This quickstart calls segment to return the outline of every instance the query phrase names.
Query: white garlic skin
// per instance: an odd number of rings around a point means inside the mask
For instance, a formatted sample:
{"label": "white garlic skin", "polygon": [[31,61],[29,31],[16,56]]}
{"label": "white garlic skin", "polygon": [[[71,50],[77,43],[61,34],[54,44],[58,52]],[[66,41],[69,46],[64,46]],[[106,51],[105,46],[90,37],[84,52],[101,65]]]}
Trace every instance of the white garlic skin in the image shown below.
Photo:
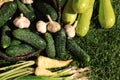
{"label": "white garlic skin", "polygon": [[69,24],[68,24],[64,26],[66,27],[65,28],[68,38],[73,38],[75,35],[75,27],[74,27]]}
{"label": "white garlic skin", "polygon": [[40,22],[39,20],[36,24],[37,31],[42,33],[46,33],[47,32],[47,28],[46,30],[47,23],[45,23],[45,22],[40,20]]}
{"label": "white garlic skin", "polygon": [[33,2],[33,0],[21,0],[23,3],[28,4],[32,4]]}
{"label": "white garlic skin", "polygon": [[21,13],[19,17],[16,18],[13,22],[13,24],[17,27],[22,29],[23,28],[29,28],[30,24],[30,20],[28,18],[24,17],[22,13]]}

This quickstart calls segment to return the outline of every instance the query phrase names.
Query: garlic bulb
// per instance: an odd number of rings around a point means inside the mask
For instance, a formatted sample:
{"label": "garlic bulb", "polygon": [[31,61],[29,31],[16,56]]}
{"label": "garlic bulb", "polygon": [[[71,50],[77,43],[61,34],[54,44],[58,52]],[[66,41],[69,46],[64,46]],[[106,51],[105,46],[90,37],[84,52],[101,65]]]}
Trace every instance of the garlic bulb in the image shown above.
{"label": "garlic bulb", "polygon": [[60,30],[61,28],[60,24],[57,22],[52,20],[50,16],[48,14],[47,16],[49,20],[47,27],[47,30],[50,32],[54,33]]}
{"label": "garlic bulb", "polygon": [[19,17],[16,18],[13,22],[14,25],[19,28],[28,28],[30,25],[30,20],[22,15],[24,14],[22,12]]}
{"label": "garlic bulb", "polygon": [[42,33],[46,33],[47,29],[46,30],[47,23],[45,23],[45,22],[40,20],[40,22],[39,20],[36,24],[37,31]]}
{"label": "garlic bulb", "polygon": [[33,0],[21,0],[23,3],[28,4],[32,4],[33,2]]}
{"label": "garlic bulb", "polygon": [[68,37],[69,38],[67,39],[72,38],[75,36],[75,28],[77,24],[77,21],[75,21],[75,24],[74,22],[73,26],[70,24],[66,24],[65,27],[66,32]]}

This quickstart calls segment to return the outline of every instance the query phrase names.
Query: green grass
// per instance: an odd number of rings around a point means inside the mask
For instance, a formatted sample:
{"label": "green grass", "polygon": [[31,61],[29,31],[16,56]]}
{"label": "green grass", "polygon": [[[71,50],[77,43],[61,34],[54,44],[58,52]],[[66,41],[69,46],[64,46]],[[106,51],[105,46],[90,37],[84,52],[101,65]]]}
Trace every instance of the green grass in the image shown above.
{"label": "green grass", "polygon": [[[96,19],[92,19],[92,21],[89,32],[87,34],[85,37],[76,37],[75,39],[78,44],[91,56],[91,60],[89,64],[87,65],[90,66],[92,69],[92,71],[90,80],[120,80],[120,76],[119,78],[120,72],[120,0],[113,0],[112,3],[113,1],[113,6],[115,11],[116,17],[116,22],[113,28],[109,29],[105,29],[101,28],[98,22],[97,17],[92,17]],[[95,14],[96,16],[96,13]]]}

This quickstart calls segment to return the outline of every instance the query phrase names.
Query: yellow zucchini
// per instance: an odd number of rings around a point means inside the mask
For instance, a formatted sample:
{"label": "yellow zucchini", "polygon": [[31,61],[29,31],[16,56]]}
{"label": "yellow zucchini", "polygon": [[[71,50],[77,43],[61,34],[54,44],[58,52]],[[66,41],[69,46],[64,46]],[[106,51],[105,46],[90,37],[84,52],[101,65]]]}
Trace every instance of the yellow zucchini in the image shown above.
{"label": "yellow zucchini", "polygon": [[89,2],[91,2],[91,0],[73,0],[72,5],[73,10],[78,13],[83,13],[87,10],[89,6]]}
{"label": "yellow zucchini", "polygon": [[99,12],[98,16],[101,27],[106,28],[112,28],[115,23],[115,14],[110,0],[98,0],[100,1]]}
{"label": "yellow zucchini", "polygon": [[63,23],[67,23],[71,24],[76,20],[77,14],[72,8],[72,4],[71,6],[72,0],[68,0],[63,10],[62,17],[62,19]]}
{"label": "yellow zucchini", "polygon": [[90,21],[92,16],[93,10],[93,8],[95,0],[91,0],[89,6],[89,8],[84,12],[86,13],[79,14],[78,17],[78,23],[76,27],[76,33],[78,36],[82,36],[82,37],[86,35],[89,29]]}

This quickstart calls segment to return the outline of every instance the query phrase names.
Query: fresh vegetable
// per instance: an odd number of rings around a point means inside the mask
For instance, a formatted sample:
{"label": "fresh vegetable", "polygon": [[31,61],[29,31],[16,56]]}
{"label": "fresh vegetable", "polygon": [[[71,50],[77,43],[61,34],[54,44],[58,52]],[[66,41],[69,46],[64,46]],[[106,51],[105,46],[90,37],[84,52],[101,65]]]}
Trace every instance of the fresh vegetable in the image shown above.
{"label": "fresh vegetable", "polygon": [[56,56],[55,45],[54,40],[52,34],[47,32],[46,34],[45,32],[45,35],[46,45],[47,43],[46,48],[46,53],[48,57],[54,58]]}
{"label": "fresh vegetable", "polygon": [[20,0],[25,4],[32,4],[33,2],[33,0]]}
{"label": "fresh vegetable", "polygon": [[55,68],[67,66],[72,60],[60,60],[54,59],[47,57],[43,56],[39,56],[37,59],[37,66],[44,69],[51,68]]}
{"label": "fresh vegetable", "polygon": [[61,28],[61,25],[57,22],[52,20],[50,16],[51,15],[47,15],[47,16],[49,20],[48,24],[47,25],[47,30],[50,32],[54,33],[58,32]]}
{"label": "fresh vegetable", "polygon": [[11,46],[6,49],[6,51],[5,51],[7,55],[12,56],[17,56],[24,55],[31,52],[35,51],[35,49],[30,46],[26,44],[21,44],[19,45]]}
{"label": "fresh vegetable", "polygon": [[35,8],[38,9],[39,14],[42,14],[42,17],[45,16],[43,17],[47,19],[46,15],[50,14],[49,15],[51,16],[52,20],[56,20],[58,17],[56,10],[49,4],[41,1],[42,0],[37,0],[34,4]]}
{"label": "fresh vegetable", "polygon": [[0,0],[0,7],[4,4],[11,1],[15,1],[13,0]]}
{"label": "fresh vegetable", "polygon": [[27,43],[32,45],[33,46],[38,49],[41,49],[42,50],[46,48],[46,43],[44,39],[35,33],[31,31],[28,29],[17,29],[13,31],[13,33],[14,37]]}
{"label": "fresh vegetable", "polygon": [[[33,21],[36,17],[36,16],[33,10],[29,9],[26,5],[19,0],[16,0],[16,2],[21,13],[23,13],[25,16],[26,17],[30,20]],[[31,8],[32,8],[32,7],[31,6]]]}
{"label": "fresh vegetable", "polygon": [[88,0],[73,0],[72,5],[73,10],[78,13],[83,13],[88,9],[89,5],[89,3],[92,1]]}
{"label": "fresh vegetable", "polygon": [[67,50],[71,52],[69,53],[74,56],[75,58],[76,56],[76,59],[80,60],[81,62],[81,60],[85,62],[89,62],[90,61],[90,57],[79,45],[75,42],[73,38],[69,39],[67,39]]}
{"label": "fresh vegetable", "polygon": [[75,37],[75,31],[76,33],[75,29],[78,21],[74,21],[76,22],[72,25],[71,24],[67,24],[64,26],[67,34],[68,38],[72,38]]}
{"label": "fresh vegetable", "polygon": [[58,57],[62,59],[64,59],[64,57],[66,54],[66,39],[67,35],[66,37],[66,32],[64,28],[61,29],[61,30],[56,33],[55,34],[54,38],[55,42],[55,46],[57,58]]}
{"label": "fresh vegetable", "polygon": [[9,28],[10,27],[6,25],[2,27],[2,33],[1,42],[1,46],[2,48],[6,48],[10,46],[11,42],[10,31],[12,30]]}
{"label": "fresh vegetable", "polygon": [[46,33],[47,31],[46,26],[47,28],[47,23],[41,20],[39,20],[36,24],[37,31],[41,33]]}
{"label": "fresh vegetable", "polygon": [[98,16],[101,27],[106,28],[112,28],[115,23],[115,14],[110,0],[99,0],[100,5],[99,6],[99,11]]}
{"label": "fresh vegetable", "polygon": [[76,27],[76,33],[79,37],[80,36],[84,37],[87,33],[89,30],[91,19],[93,12],[93,8],[95,0],[91,0],[89,6],[89,8],[83,13],[78,15],[78,23]]}
{"label": "fresh vegetable", "polygon": [[13,22],[15,26],[22,29],[23,28],[28,28],[30,25],[30,20],[22,15],[24,14],[22,12],[19,17],[15,18],[15,20]]}
{"label": "fresh vegetable", "polygon": [[0,26],[1,28],[4,24],[5,25],[6,22],[13,16],[17,9],[17,4],[14,2],[7,2],[9,3],[5,3],[5,6],[4,4],[2,8],[1,6],[0,13]]}
{"label": "fresh vegetable", "polygon": [[11,39],[11,43],[10,46],[19,45],[22,43],[21,41],[17,39],[13,39],[12,41]]}
{"label": "fresh vegetable", "polygon": [[77,14],[74,10],[73,12],[72,5],[71,4],[73,0],[68,0],[63,10],[62,15],[62,22],[65,23],[73,24],[76,19],[77,15]]}

